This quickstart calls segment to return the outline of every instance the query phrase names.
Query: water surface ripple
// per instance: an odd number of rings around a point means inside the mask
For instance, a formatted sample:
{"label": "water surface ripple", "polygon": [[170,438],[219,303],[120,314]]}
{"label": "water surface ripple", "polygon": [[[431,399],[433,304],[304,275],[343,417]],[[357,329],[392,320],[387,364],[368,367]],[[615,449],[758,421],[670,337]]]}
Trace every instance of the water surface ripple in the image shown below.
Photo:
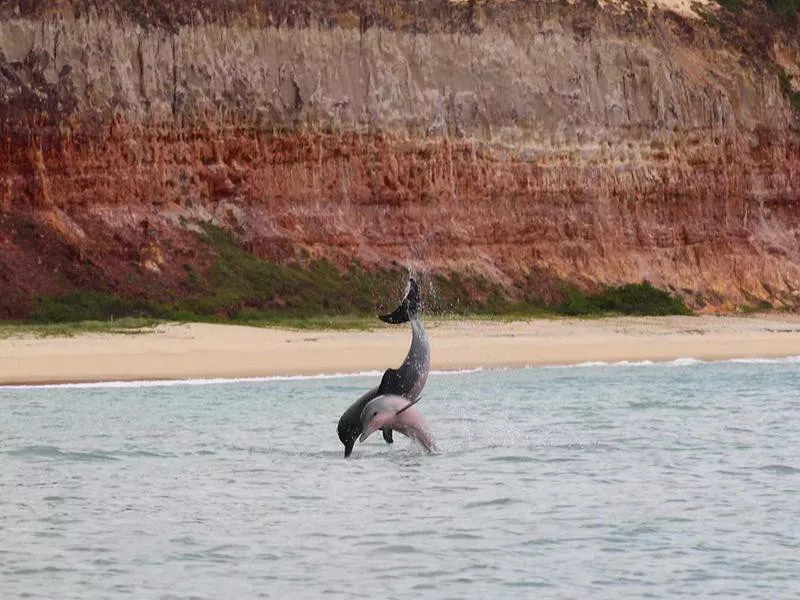
{"label": "water surface ripple", "polygon": [[699,597],[797,598],[800,567],[800,391],[800,364],[796,361],[689,363],[528,369],[431,376],[421,405],[439,445],[439,453],[429,457],[400,435],[392,448],[375,435],[344,461],[334,428],[339,415],[358,395],[376,383],[376,376],[157,386],[0,388],[0,596],[5,599],[198,598],[656,598]]}

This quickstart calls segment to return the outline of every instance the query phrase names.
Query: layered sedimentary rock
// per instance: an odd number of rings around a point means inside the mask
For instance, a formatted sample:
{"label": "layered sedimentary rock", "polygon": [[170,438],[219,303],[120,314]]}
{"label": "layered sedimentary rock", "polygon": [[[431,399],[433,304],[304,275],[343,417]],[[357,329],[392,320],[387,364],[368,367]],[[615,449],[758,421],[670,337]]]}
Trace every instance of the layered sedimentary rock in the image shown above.
{"label": "layered sedimentary rock", "polygon": [[334,0],[302,3],[206,2],[52,3],[0,2],[0,286],[6,315],[34,295],[83,288],[138,294],[180,295],[187,265],[204,265],[210,260],[195,233],[197,223],[211,221],[229,229],[245,249],[277,263],[323,257],[344,267],[355,259],[371,268],[396,262],[416,269],[480,274],[512,290],[536,272],[589,288],[647,280],[711,310],[764,301],[789,307],[800,303],[800,139],[797,116],[779,74],[800,71],[800,45],[787,32],[772,28],[755,45],[725,36],[707,20],[634,4],[625,7],[555,2],[350,2]]}

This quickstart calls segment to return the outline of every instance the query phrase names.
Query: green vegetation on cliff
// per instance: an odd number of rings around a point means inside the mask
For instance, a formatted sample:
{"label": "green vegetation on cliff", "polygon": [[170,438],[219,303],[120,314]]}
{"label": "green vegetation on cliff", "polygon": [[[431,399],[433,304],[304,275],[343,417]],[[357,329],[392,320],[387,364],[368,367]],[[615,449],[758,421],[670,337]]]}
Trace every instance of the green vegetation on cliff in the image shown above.
{"label": "green vegetation on cliff", "polygon": [[717,0],[718,4],[731,11],[738,12],[746,8],[757,14],[764,11],[765,8],[772,14],[783,20],[784,24],[791,25],[793,20],[797,17],[800,12],[800,0]]}
{"label": "green vegetation on cliff", "polygon": [[[206,223],[200,236],[213,256],[211,264],[202,270],[189,263],[184,264],[186,295],[169,303],[146,298],[122,297],[95,291],[77,291],[57,296],[39,297],[32,308],[30,323],[73,323],[87,321],[117,322],[124,318],[188,321],[208,321],[280,325],[309,328],[362,328],[379,312],[391,310],[405,282],[406,272],[399,266],[386,270],[366,270],[356,261],[343,271],[326,260],[309,260],[304,264],[279,265],[259,258],[240,248],[229,232]],[[645,315],[689,314],[689,309],[680,301],[647,283],[608,288],[597,294],[588,294],[575,287],[555,282],[558,291],[547,304],[535,290],[521,292],[512,300],[500,285],[479,276],[450,273],[420,276],[425,300],[424,310],[430,315],[531,317],[548,315],[589,316],[620,314]]]}
{"label": "green vegetation on cliff", "polygon": [[674,315],[691,314],[690,310],[682,302],[648,283],[642,283],[608,288],[598,295],[588,295],[577,289],[570,289],[567,294],[567,299],[555,307],[555,312],[564,315],[591,315],[606,314],[645,315]]}
{"label": "green vegetation on cliff", "polygon": [[775,14],[788,19],[793,19],[797,17],[800,12],[800,0],[766,0],[767,5]]}

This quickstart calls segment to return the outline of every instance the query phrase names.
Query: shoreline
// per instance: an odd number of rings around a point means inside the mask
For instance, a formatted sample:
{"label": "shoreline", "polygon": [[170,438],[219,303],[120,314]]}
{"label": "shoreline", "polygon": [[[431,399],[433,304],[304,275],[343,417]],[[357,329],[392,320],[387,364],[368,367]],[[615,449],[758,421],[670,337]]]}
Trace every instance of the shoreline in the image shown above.
{"label": "shoreline", "polygon": [[[38,381],[34,383],[0,383],[0,393],[4,390],[71,387],[79,388],[152,387],[177,385],[196,386],[281,381],[325,379],[334,379],[352,377],[380,377],[382,373],[378,371],[353,371],[355,372],[282,375],[268,375],[233,377],[181,378],[133,378],[119,379]],[[570,363],[535,364],[516,366],[497,366],[457,369],[431,370],[430,375],[435,376],[511,369],[564,368],[587,366],[626,366],[667,364],[683,360],[700,363],[711,363],[737,361],[744,363],[762,361],[768,362],[795,361],[800,362],[800,354],[795,354],[784,356],[755,356],[707,359],[692,357],[678,357],[673,359],[653,360],[648,359],[636,360],[625,360],[613,362],[605,361],[593,361]]]}
{"label": "shoreline", "polygon": [[[304,376],[348,375],[397,367],[406,355],[411,337],[408,327],[381,325],[370,331],[309,331],[212,324],[162,324],[150,330],[127,333],[89,333],[66,338],[45,338],[23,335],[0,339],[0,386],[23,386],[145,381],[154,382]],[[590,362],[661,362],[684,358],[706,361],[757,358],[773,359],[800,356],[800,315],[759,314],[738,316],[614,317],[590,320],[562,318],[524,321],[424,320],[431,345],[431,371],[572,365]]]}

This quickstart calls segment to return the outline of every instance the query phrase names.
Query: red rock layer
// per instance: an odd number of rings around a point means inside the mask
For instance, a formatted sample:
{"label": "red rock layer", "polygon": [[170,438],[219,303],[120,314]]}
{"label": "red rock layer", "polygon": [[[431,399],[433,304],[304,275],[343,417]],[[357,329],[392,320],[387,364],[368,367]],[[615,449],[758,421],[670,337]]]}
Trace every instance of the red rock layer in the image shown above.
{"label": "red rock layer", "polygon": [[800,263],[797,251],[800,220],[800,149],[796,141],[771,134],[753,148],[730,140],[684,136],[650,149],[642,167],[619,161],[612,152],[582,159],[550,153],[544,160],[521,160],[509,152],[465,142],[408,140],[388,135],[303,133],[271,137],[252,131],[132,127],[116,121],[101,138],[60,140],[47,148],[15,146],[0,155],[5,171],[1,281],[28,294],[102,282],[110,289],[181,294],[185,263],[201,260],[202,247],[190,227],[195,221],[214,220],[233,230],[245,248],[267,259],[286,263],[308,253],[346,265],[355,259],[372,266],[388,266],[393,260],[416,268],[477,273],[510,286],[537,268],[588,287],[646,280],[675,291],[692,302],[722,308],[764,300],[794,305],[800,284]]}

